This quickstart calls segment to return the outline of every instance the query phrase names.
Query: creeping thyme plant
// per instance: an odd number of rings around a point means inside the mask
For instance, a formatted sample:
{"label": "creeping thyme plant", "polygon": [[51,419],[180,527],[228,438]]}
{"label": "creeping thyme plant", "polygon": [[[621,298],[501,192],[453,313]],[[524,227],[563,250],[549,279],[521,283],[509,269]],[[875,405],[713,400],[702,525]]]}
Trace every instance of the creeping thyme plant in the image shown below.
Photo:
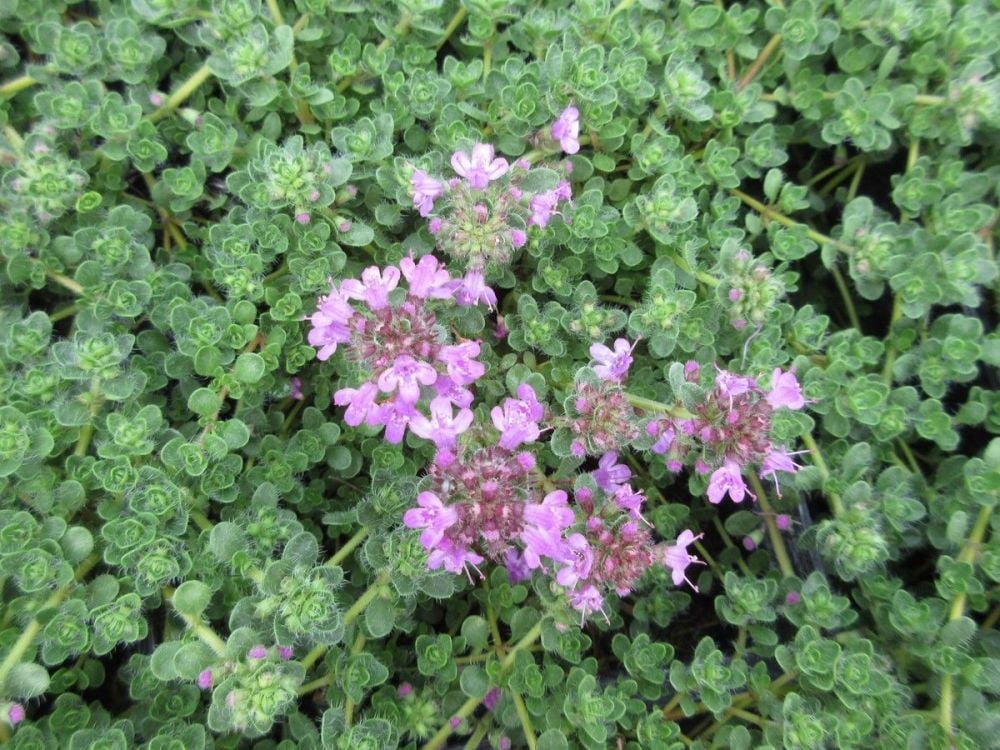
{"label": "creeping thyme plant", "polygon": [[646,0],[0,0],[0,745],[21,750],[383,749],[988,748],[1000,734],[1000,517],[1000,410],[996,243],[1000,189],[1000,13],[990,0],[749,0],[743,3]]}

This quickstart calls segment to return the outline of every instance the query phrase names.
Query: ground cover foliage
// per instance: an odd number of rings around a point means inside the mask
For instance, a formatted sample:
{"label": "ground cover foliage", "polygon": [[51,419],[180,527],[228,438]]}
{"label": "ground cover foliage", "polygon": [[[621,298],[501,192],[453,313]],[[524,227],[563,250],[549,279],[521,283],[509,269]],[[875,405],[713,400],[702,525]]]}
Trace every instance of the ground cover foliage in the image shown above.
{"label": "ground cover foliage", "polygon": [[13,748],[538,748],[981,748],[996,746],[1000,559],[994,511],[1000,487],[1000,341],[996,321],[1000,13],[994,3],[891,0],[764,2],[349,0],[0,0],[0,606],[0,741]]}

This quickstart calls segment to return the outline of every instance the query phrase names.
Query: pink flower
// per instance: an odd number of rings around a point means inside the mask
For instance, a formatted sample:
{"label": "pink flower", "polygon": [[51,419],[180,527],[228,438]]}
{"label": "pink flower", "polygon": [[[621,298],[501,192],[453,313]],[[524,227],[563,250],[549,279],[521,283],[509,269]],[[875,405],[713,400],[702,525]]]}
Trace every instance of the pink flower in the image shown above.
{"label": "pink flower", "polygon": [[442,227],[443,223],[442,219],[435,217],[428,222],[428,228],[429,232],[433,235],[437,235],[440,231]]}
{"label": "pink flower", "polygon": [[630,344],[625,338],[618,338],[614,343],[614,351],[602,344],[593,344],[590,348],[590,355],[598,363],[593,369],[600,379],[611,382],[621,382],[627,374],[633,359],[631,355],[637,342]]}
{"label": "pink flower", "polygon": [[248,653],[248,658],[252,660],[263,660],[267,655],[267,650],[265,646],[259,643],[251,648]]}
{"label": "pink flower", "polygon": [[9,707],[7,713],[7,718],[9,725],[13,727],[25,720],[26,714],[24,707],[19,703],[12,703]]}
{"label": "pink flower", "polygon": [[290,380],[290,397],[296,400],[302,400],[304,397],[301,387],[301,379],[298,377],[292,377]]}
{"label": "pink flower", "polygon": [[545,527],[527,526],[518,535],[524,545],[523,562],[528,570],[533,570],[542,566],[541,559],[546,558],[554,560],[562,560],[564,552],[564,543],[558,532],[554,532]]}
{"label": "pink flower", "polygon": [[457,436],[468,429],[471,425],[473,420],[473,413],[468,409],[460,409],[457,416],[453,416],[453,407],[451,401],[446,398],[439,396],[430,401],[430,410],[432,415],[430,419],[419,413],[410,422],[410,430],[419,436],[433,441],[437,448],[452,448],[456,445]]}
{"label": "pink flower", "polygon": [[650,525],[648,521],[641,515],[641,508],[646,499],[645,495],[640,491],[633,490],[630,484],[625,484],[617,488],[613,494],[612,498],[615,504],[620,508],[629,512],[632,517],[637,518]]}
{"label": "pink flower", "polygon": [[529,384],[522,384],[517,388],[518,399],[506,398],[502,406],[494,407],[491,411],[491,416],[494,426],[502,433],[498,445],[507,450],[514,450],[521,444],[537,440],[541,431],[537,423],[542,417],[544,411],[533,389]]}
{"label": "pink flower", "polygon": [[720,503],[727,493],[733,501],[737,503],[741,502],[747,494],[754,497],[747,487],[741,473],[741,467],[733,460],[727,459],[722,467],[714,471],[711,476],[708,488],[708,497],[710,502],[714,504]]}
{"label": "pink flower", "polygon": [[462,386],[471,384],[481,377],[485,372],[485,365],[474,359],[480,354],[480,344],[476,341],[468,341],[460,344],[443,346],[438,353],[438,360],[445,364],[447,372],[453,383]]}
{"label": "pink flower", "polygon": [[397,357],[393,366],[381,373],[377,381],[379,389],[386,393],[390,393],[398,389],[400,398],[407,403],[414,404],[420,399],[420,385],[431,386],[436,380],[439,374],[430,364],[403,353]]}
{"label": "pink flower", "polygon": [[447,399],[456,406],[463,408],[468,408],[472,404],[474,397],[471,391],[454,383],[448,375],[439,375],[434,384],[434,388],[437,394]]}
{"label": "pink flower", "polygon": [[280,646],[278,648],[279,656],[282,660],[287,661],[291,659],[294,653],[293,647],[288,647]]}
{"label": "pink flower", "polygon": [[797,605],[801,601],[801,597],[799,593],[795,591],[790,591],[786,594],[785,601],[786,605],[791,606]]}
{"label": "pink flower", "polygon": [[296,222],[304,225],[310,223],[311,219],[311,215],[307,212],[303,211],[296,214],[295,217]]}
{"label": "pink flower", "polygon": [[552,190],[534,195],[529,202],[531,213],[528,224],[545,228],[553,215],[559,215],[557,208],[559,203],[572,197],[569,182],[562,181]]}
{"label": "pink flower", "polygon": [[411,181],[411,190],[414,207],[418,208],[420,216],[427,217],[434,208],[434,200],[443,195],[446,188],[445,183],[430,177],[425,171],[419,169],[414,171]]}
{"label": "pink flower", "polygon": [[775,368],[772,375],[770,392],[766,395],[766,399],[773,409],[784,407],[794,410],[800,409],[806,404],[802,394],[801,389],[794,373],[790,370],[783,373],[780,368]]}
{"label": "pink flower", "polygon": [[447,269],[432,255],[425,255],[416,263],[410,255],[400,260],[399,267],[409,286],[409,295],[423,299],[446,299],[452,297],[457,282],[451,279]]}
{"label": "pink flower", "polygon": [[413,685],[407,682],[405,682],[400,684],[397,690],[397,693],[400,698],[404,698],[410,695],[413,691]]}
{"label": "pink flower", "polygon": [[417,414],[412,404],[400,399],[396,399],[378,407],[376,411],[369,416],[368,423],[373,425],[380,424],[385,426],[385,437],[387,441],[395,445],[402,441],[406,429],[410,422]]}
{"label": "pink flower", "polygon": [[754,378],[747,376],[739,376],[724,370],[720,369],[715,381],[717,390],[720,396],[731,398],[744,394],[756,388],[756,382]]}
{"label": "pink flower", "polygon": [[351,342],[351,331],[347,323],[355,313],[342,291],[333,286],[328,296],[318,298],[317,311],[307,318],[312,322],[312,327],[308,334],[308,340],[311,346],[320,347],[316,357],[323,362],[335,353],[338,344]]}
{"label": "pink flower", "polygon": [[575,521],[575,515],[573,511],[568,505],[568,497],[566,492],[562,490],[554,490],[546,495],[540,504],[528,504],[524,506],[524,521],[558,535]]}
{"label": "pink flower", "polygon": [[586,617],[593,612],[601,612],[607,621],[608,619],[603,607],[603,598],[597,588],[592,585],[588,585],[583,588],[572,593],[569,598],[570,605],[576,610],[581,612],[581,628]]}
{"label": "pink flower", "polygon": [[435,570],[441,568],[453,573],[460,573],[464,571],[471,581],[471,576],[466,566],[470,565],[478,571],[477,565],[483,562],[484,558],[468,549],[458,546],[445,537],[428,556],[428,569]]}
{"label": "pink flower", "polygon": [[456,302],[461,306],[466,307],[474,306],[482,302],[492,311],[495,307],[498,300],[493,289],[485,284],[484,276],[482,271],[468,270],[454,294]]}
{"label": "pink flower", "polygon": [[531,577],[531,570],[526,563],[522,554],[516,549],[512,547],[505,550],[503,561],[508,573],[508,579],[511,585]]}
{"label": "pink flower", "polygon": [[340,389],[334,393],[333,400],[337,406],[348,406],[344,418],[346,423],[352,427],[356,427],[369,418],[375,408],[375,399],[378,393],[378,389],[375,384],[365,381],[357,389],[349,388]]}
{"label": "pink flower", "polygon": [[525,245],[527,241],[527,236],[526,232],[520,229],[513,229],[511,232],[511,243],[515,249],[519,248]]}
{"label": "pink flower", "polygon": [[199,673],[197,680],[198,687],[203,690],[211,689],[213,685],[213,673],[209,668]]}
{"label": "pink flower", "polygon": [[418,508],[412,508],[403,515],[403,523],[409,528],[425,528],[420,538],[421,544],[428,550],[434,548],[444,535],[445,530],[458,521],[458,514],[454,509],[448,506],[444,506],[438,496],[431,492],[426,491],[419,493],[417,498]]}
{"label": "pink flower", "polygon": [[564,548],[565,560],[569,564],[561,568],[556,576],[557,583],[565,588],[570,589],[575,588],[578,582],[587,578],[590,574],[594,557],[592,548],[583,535],[575,532],[567,538]]}
{"label": "pink flower", "polygon": [[675,544],[667,546],[664,550],[664,564],[671,569],[672,579],[675,585],[679,585],[685,581],[697,592],[699,588],[686,577],[686,568],[691,564],[703,562],[696,557],[691,555],[687,552],[687,547],[704,535],[695,535],[691,530],[685,530],[678,537]]}
{"label": "pink flower", "polygon": [[485,189],[490,181],[498,179],[508,171],[509,166],[507,161],[502,158],[495,158],[494,146],[487,144],[477,144],[472,147],[471,154],[459,151],[454,152],[451,158],[451,164],[455,172],[466,179],[471,188],[481,190]]}
{"label": "pink flower", "polygon": [[613,451],[604,453],[599,460],[598,468],[592,475],[598,487],[607,492],[613,493],[621,485],[629,481],[632,475],[631,471],[627,465],[617,463],[618,454]]}
{"label": "pink flower", "polygon": [[384,270],[374,265],[365,269],[361,275],[361,280],[349,279],[342,282],[340,291],[349,298],[363,300],[371,310],[377,310],[388,306],[388,294],[397,287],[401,274],[399,269],[394,266],[387,266]]}
{"label": "pink flower", "polygon": [[483,699],[482,704],[487,710],[492,711],[498,702],[501,696],[501,692],[499,688],[492,688]]}
{"label": "pink flower", "polygon": [[781,497],[780,488],[776,472],[781,471],[791,473],[795,473],[800,467],[792,459],[792,454],[780,449],[777,450],[773,449],[764,457],[759,474],[761,478],[766,478],[769,476],[774,480],[778,496]]}
{"label": "pink flower", "polygon": [[568,154],[575,154],[580,150],[579,135],[580,129],[579,110],[571,105],[563,110],[551,126],[551,134],[553,139],[559,141],[561,149]]}

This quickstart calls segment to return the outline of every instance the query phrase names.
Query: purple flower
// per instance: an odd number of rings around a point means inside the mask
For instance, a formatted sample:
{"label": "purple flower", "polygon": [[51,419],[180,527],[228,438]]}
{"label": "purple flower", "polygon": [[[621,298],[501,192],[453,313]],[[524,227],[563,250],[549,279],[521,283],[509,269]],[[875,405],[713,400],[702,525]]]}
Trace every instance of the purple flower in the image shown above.
{"label": "purple flower", "polygon": [[410,695],[413,691],[413,685],[407,682],[405,682],[400,684],[397,690],[397,693],[400,698],[404,698]]}
{"label": "purple flower", "polygon": [[775,518],[775,524],[778,529],[782,531],[787,531],[791,527],[792,521],[791,517],[786,514],[778,514]]}
{"label": "purple flower", "polygon": [[639,518],[648,524],[641,514],[641,508],[646,499],[645,495],[640,491],[633,490],[630,484],[626,484],[617,488],[614,493],[612,498],[615,504],[620,508],[629,512],[629,514],[635,518]]}
{"label": "purple flower", "polygon": [[293,647],[289,647],[279,646],[278,649],[279,656],[282,660],[287,661],[291,659],[294,653]]}
{"label": "purple flower", "polygon": [[784,407],[795,410],[802,408],[805,404],[801,389],[793,371],[782,372],[780,368],[775,368],[772,375],[770,392],[766,395],[766,399],[773,409]]}
{"label": "purple flower", "polygon": [[741,467],[734,461],[727,458],[722,467],[714,471],[711,476],[708,488],[708,497],[710,502],[714,504],[720,503],[727,493],[733,501],[737,503],[741,502],[747,494],[753,497],[746,485],[741,473]]}
{"label": "purple flower", "polygon": [[198,687],[203,690],[211,689],[213,685],[213,673],[209,668],[199,673],[197,680]]}
{"label": "purple flower", "polygon": [[352,427],[356,427],[373,415],[372,413],[377,410],[374,402],[379,390],[374,383],[365,381],[357,389],[349,388],[340,389],[335,392],[333,398],[334,403],[339,406],[347,406],[344,418],[345,422]]}
{"label": "purple flower", "polygon": [[263,660],[267,655],[267,650],[265,646],[261,644],[257,644],[250,649],[248,653],[248,658],[252,660]]}
{"label": "purple flower", "polygon": [[420,216],[427,217],[434,208],[434,200],[443,195],[446,188],[445,183],[431,177],[424,171],[419,169],[414,171],[411,181],[411,190],[414,207],[418,208]]}
{"label": "purple flower", "polygon": [[428,228],[429,232],[433,235],[437,235],[440,231],[442,227],[443,223],[442,219],[438,217],[433,217],[428,223]]}
{"label": "purple flower", "polygon": [[468,429],[471,425],[473,420],[473,413],[468,409],[460,409],[457,416],[453,416],[453,407],[451,401],[446,398],[439,396],[431,400],[430,407],[431,415],[430,419],[419,413],[410,422],[410,430],[419,436],[433,441],[436,447],[444,449],[453,448],[456,443],[457,436]]}
{"label": "purple flower", "polygon": [[593,551],[590,545],[582,534],[574,533],[567,538],[564,548],[565,560],[569,564],[561,568],[556,575],[556,581],[565,588],[570,589],[575,588],[578,582],[587,578],[590,574],[593,563]]}
{"label": "purple flower", "polygon": [[478,571],[477,565],[483,562],[484,558],[472,551],[454,544],[451,540],[444,538],[438,544],[435,549],[431,551],[428,557],[428,569],[435,570],[441,568],[453,573],[460,573],[465,571],[471,582],[471,577],[466,566],[471,565]]}
{"label": "purple flower", "polygon": [[557,531],[553,531],[545,526],[527,526],[521,531],[519,536],[524,545],[523,560],[524,564],[530,571],[541,567],[541,558],[548,558],[554,560],[563,560],[565,543]]}
{"label": "purple flower", "polygon": [[501,433],[499,446],[507,450],[513,450],[523,443],[534,442],[539,436],[540,432],[537,422],[542,418],[544,410],[531,386],[523,383],[517,389],[518,399],[506,398],[502,406],[494,407],[491,411],[492,422]]}
{"label": "purple flower", "polygon": [[338,344],[351,342],[351,331],[348,325],[349,320],[355,312],[340,289],[332,287],[329,295],[319,298],[317,310],[308,318],[313,326],[307,335],[310,345],[318,347],[317,359],[324,361],[334,354]]}
{"label": "purple flower", "polygon": [[617,452],[611,451],[603,454],[599,460],[598,469],[592,473],[594,480],[599,487],[606,492],[613,493],[617,490],[619,485],[628,482],[632,475],[631,471],[627,465],[616,463],[618,456]]}
{"label": "purple flower", "polygon": [[611,382],[621,382],[627,374],[633,359],[631,355],[637,342],[630,344],[625,338],[618,338],[614,343],[614,351],[602,344],[593,344],[590,348],[590,356],[599,363],[592,368],[600,379]]}
{"label": "purple flower", "polygon": [[420,493],[417,498],[418,508],[412,508],[403,515],[403,522],[409,528],[425,528],[420,538],[421,544],[428,550],[432,549],[442,538],[446,529],[458,521],[458,514],[454,509],[448,506],[444,506],[438,496],[431,492],[425,491]]}
{"label": "purple flower", "polygon": [[462,718],[457,715],[451,717],[450,721],[450,725],[452,729],[456,729],[460,726],[462,722]]}
{"label": "purple flower", "polygon": [[471,154],[459,151],[454,152],[451,158],[451,164],[455,172],[466,179],[471,188],[481,190],[485,189],[490,181],[498,179],[508,171],[509,166],[507,161],[502,158],[495,158],[494,146],[488,144],[477,144],[472,147]]}
{"label": "purple flower", "polygon": [[757,387],[755,379],[747,376],[739,376],[724,370],[720,369],[715,380],[716,387],[720,396],[731,398],[741,395],[750,391]]}
{"label": "purple flower", "polygon": [[472,404],[474,397],[471,391],[457,384],[447,375],[439,375],[434,384],[434,388],[438,395],[447,399],[456,406],[460,408],[467,408]]}
{"label": "purple flower", "polygon": [[568,505],[568,496],[564,490],[554,490],[546,495],[540,504],[528,504],[524,506],[524,521],[558,535],[575,521],[575,515],[573,511]]}
{"label": "purple flower", "polygon": [[523,554],[513,547],[507,549],[504,555],[503,561],[508,573],[508,580],[512,584],[528,579],[531,575],[531,570],[525,561]]}
{"label": "purple flower", "polygon": [[399,267],[409,286],[409,295],[423,299],[446,299],[452,297],[457,282],[452,280],[446,268],[432,255],[425,255],[416,263],[410,255],[400,260]]}
{"label": "purple flower", "polygon": [[529,202],[529,207],[531,211],[531,215],[528,221],[528,225],[535,225],[541,228],[545,228],[552,216],[558,214],[557,207],[560,201],[560,196],[562,193],[558,188],[552,190],[534,195]]}
{"label": "purple flower", "polygon": [[691,530],[685,530],[679,536],[674,545],[667,546],[664,550],[664,564],[671,569],[672,579],[675,585],[679,585],[685,581],[697,592],[699,588],[686,577],[686,569],[690,564],[703,562],[696,557],[691,555],[687,552],[687,547],[704,535],[695,535]]}
{"label": "purple flower", "polygon": [[7,719],[10,726],[15,726],[24,720],[26,716],[25,708],[19,703],[12,703],[9,707],[7,713]]}
{"label": "purple flower", "polygon": [[311,215],[307,212],[303,211],[296,214],[295,217],[296,222],[304,225],[310,223],[311,219]]}
{"label": "purple flower", "polygon": [[781,497],[780,488],[776,472],[781,471],[791,473],[795,473],[800,468],[791,458],[792,454],[780,449],[777,450],[773,449],[764,457],[759,474],[761,478],[771,477],[775,483],[778,497]]}
{"label": "purple flower", "polygon": [[474,359],[480,354],[480,344],[476,341],[468,341],[460,344],[443,346],[438,353],[438,360],[445,364],[448,375],[452,382],[460,386],[468,385],[474,382],[485,373],[485,365]]}
{"label": "purple flower", "polygon": [[551,127],[551,134],[553,139],[559,141],[561,149],[568,154],[574,154],[578,152],[580,147],[579,138],[580,127],[579,116],[579,110],[571,105],[562,111]]}
{"label": "purple flower", "polygon": [[583,588],[570,594],[569,601],[572,607],[581,613],[581,628],[586,617],[591,613],[600,611],[604,616],[606,620],[608,619],[603,608],[603,598],[597,588],[592,585],[588,585]]}
{"label": "purple flower", "polygon": [[298,377],[292,377],[290,380],[290,397],[296,400],[302,400],[304,397],[301,387],[301,379]]}
{"label": "purple flower", "polygon": [[398,389],[400,398],[410,404],[416,403],[420,397],[420,385],[430,386],[436,381],[438,374],[436,370],[426,362],[418,360],[407,354],[402,354],[397,357],[393,366],[381,373],[377,381],[379,389],[386,393],[390,393]]}
{"label": "purple flower", "polygon": [[499,688],[492,688],[482,700],[482,704],[488,711],[492,711],[498,703],[501,696],[501,692]]}
{"label": "purple flower", "polygon": [[363,300],[371,310],[377,310],[389,306],[388,294],[397,287],[401,274],[399,269],[393,265],[382,269],[376,266],[371,266],[362,271],[361,280],[349,279],[342,282],[340,291],[348,298]]}
{"label": "purple flower", "polygon": [[512,245],[516,249],[525,245],[527,241],[527,236],[526,232],[520,229],[513,229],[510,236]]}
{"label": "purple flower", "polygon": [[412,404],[406,402],[401,399],[396,399],[378,407],[374,412],[369,415],[368,423],[375,425],[379,424],[385,426],[385,438],[389,443],[397,444],[401,442],[408,424],[417,414]]}
{"label": "purple flower", "polygon": [[455,300],[460,306],[467,307],[475,306],[481,302],[486,304],[490,311],[494,309],[498,300],[493,289],[485,284],[484,276],[481,271],[469,270],[465,275],[454,294]]}
{"label": "purple flower", "polygon": [[785,601],[786,605],[791,606],[797,605],[801,600],[801,596],[798,592],[794,591],[790,591],[786,594]]}

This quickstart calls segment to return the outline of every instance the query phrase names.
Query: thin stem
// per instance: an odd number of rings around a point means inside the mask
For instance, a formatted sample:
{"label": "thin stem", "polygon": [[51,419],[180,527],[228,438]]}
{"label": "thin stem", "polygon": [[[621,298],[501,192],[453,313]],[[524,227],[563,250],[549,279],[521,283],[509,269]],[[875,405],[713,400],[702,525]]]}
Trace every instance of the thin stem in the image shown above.
{"label": "thin stem", "polygon": [[462,23],[468,14],[468,10],[465,6],[461,5],[453,16],[442,34],[435,43],[435,48],[439,50],[447,43],[450,38]]}
{"label": "thin stem", "polygon": [[48,315],[50,322],[54,323],[77,314],[79,311],[79,306],[75,303],[74,303],[52,313]]}
{"label": "thin stem", "polygon": [[[209,625],[202,621],[200,617],[180,611],[174,606],[175,610],[179,616],[198,638],[207,645],[220,657],[226,657],[226,643]],[[164,598],[172,603],[175,589],[166,586],[163,590]]]}
{"label": "thin stem", "polygon": [[[540,620],[511,649],[501,663],[500,668],[501,675],[507,672],[513,665],[517,653],[531,645],[540,637],[542,625]],[[445,722],[423,747],[423,750],[436,750],[441,747],[453,731],[450,718]],[[483,697],[474,697],[467,699],[453,716],[463,720],[471,715],[483,700]]]}
{"label": "thin stem", "polygon": [[[354,621],[364,610],[381,592],[383,588],[389,581],[389,576],[388,572],[382,572],[377,578],[345,614],[343,620],[345,627]],[[307,669],[321,659],[329,647],[321,644],[314,647],[301,662]]]}
{"label": "thin stem", "polygon": [[[983,505],[980,509],[977,519],[969,538],[958,556],[957,561],[972,565],[975,558],[976,553],[984,540],[992,511],[992,506]],[[950,739],[953,734],[953,703],[954,699],[953,678],[951,674],[942,675],[939,724]],[[949,621],[954,621],[959,619],[963,616],[966,599],[966,592],[961,592],[953,598],[949,615]]]}
{"label": "thin stem", "polygon": [[46,274],[48,278],[62,286],[76,295],[82,295],[84,291],[84,287],[73,279],[63,274],[51,271],[47,271]]}
{"label": "thin stem", "polygon": [[[713,515],[713,522],[720,536],[723,540],[724,544],[728,547],[739,550],[738,548],[725,528],[724,524],[718,515]],[[738,566],[746,577],[752,577],[753,573],[743,558],[742,553],[736,558]],[[722,581],[721,571],[719,577]]]}
{"label": "thin stem", "polygon": [[901,319],[903,314],[902,307],[902,300],[900,295],[894,295],[893,304],[889,325],[886,337],[886,357],[882,372],[883,381],[887,385],[891,385],[893,381],[893,369],[897,355],[897,351],[892,343],[892,330],[896,323]]}
{"label": "thin stem", "polygon": [[79,457],[86,455],[94,432],[94,421],[100,408],[100,404],[102,400],[100,392],[100,379],[95,377],[92,381],[90,390],[88,394],[90,400],[88,421],[83,426],[74,449],[74,455]]}
{"label": "thin stem", "polygon": [[730,193],[758,212],[764,218],[773,220],[782,225],[791,228],[802,226],[806,228],[808,236],[819,244],[830,244],[837,249],[848,253],[853,252],[853,248],[828,236],[818,232],[809,227],[792,219],[737,189],[730,189]]}
{"label": "thin stem", "polygon": [[758,502],[761,508],[766,528],[780,568],[784,577],[789,578],[796,575],[780,532],[776,525],[774,518],[774,512],[768,500],[766,491],[756,474],[750,473],[750,481],[757,495]]}
{"label": "thin stem", "polygon": [[837,286],[843,301],[851,326],[860,332],[861,328],[860,321],[851,296],[849,289],[839,268],[835,264],[831,268],[831,273]]}
{"label": "thin stem", "polygon": [[194,73],[172,94],[168,98],[164,105],[149,115],[148,120],[155,123],[175,110],[201,87],[212,75],[211,71],[206,63]]}
{"label": "thin stem", "polygon": [[5,83],[0,86],[0,98],[6,98],[14,96],[21,91],[34,85],[38,81],[29,75],[22,75]]}
{"label": "thin stem", "polygon": [[679,418],[689,418],[694,416],[683,407],[678,405],[670,405],[630,393],[624,391],[623,395],[634,407],[654,412],[663,413]]}
{"label": "thin stem", "polygon": [[751,83],[771,56],[779,47],[782,40],[781,34],[775,34],[768,42],[740,80],[736,85],[735,90],[738,93]]}
{"label": "thin stem", "polygon": [[335,679],[335,675],[331,672],[324,676],[302,685],[297,692],[298,696],[301,697],[315,690],[331,685]]}
{"label": "thin stem", "polygon": [[266,0],[266,4],[271,15],[272,19],[277,26],[285,25],[285,22],[279,6],[278,5],[277,0]]}
{"label": "thin stem", "polygon": [[331,567],[339,565],[344,560],[363,542],[370,532],[369,528],[363,527],[338,549],[338,551],[324,564]]}
{"label": "thin stem", "polygon": [[[811,433],[807,433],[802,436],[802,440],[812,456],[814,463],[819,470],[825,482],[830,479],[831,474],[816,442]],[[843,514],[845,509],[842,501],[837,493],[827,492],[833,514],[836,518]]]}
{"label": "thin stem", "polygon": [[41,631],[42,625],[37,618],[38,614],[58,606],[69,594],[73,589],[101,559],[101,552],[93,552],[77,566],[74,572],[73,580],[55,591],[50,595],[36,612],[36,617],[31,620],[14,643],[9,649],[3,661],[0,665],[0,686],[4,683],[7,676],[13,668],[24,656],[31,646],[34,639]]}

